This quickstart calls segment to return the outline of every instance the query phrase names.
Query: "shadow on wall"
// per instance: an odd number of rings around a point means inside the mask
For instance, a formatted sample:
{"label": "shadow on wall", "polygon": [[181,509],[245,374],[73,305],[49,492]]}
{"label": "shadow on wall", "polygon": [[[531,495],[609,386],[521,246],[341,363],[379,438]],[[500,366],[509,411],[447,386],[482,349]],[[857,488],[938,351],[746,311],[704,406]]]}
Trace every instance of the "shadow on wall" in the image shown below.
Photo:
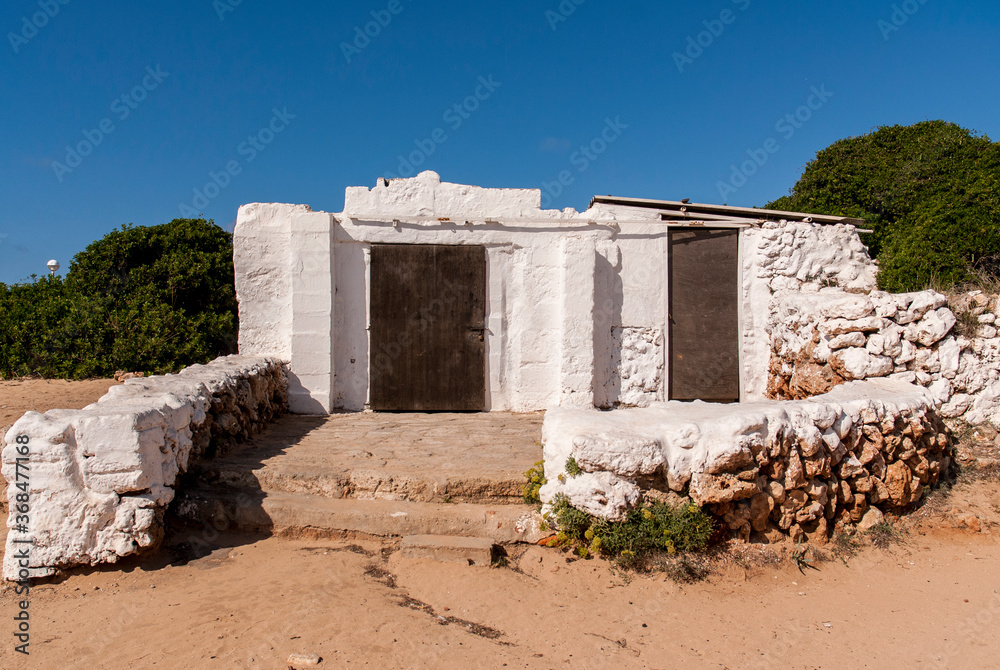
{"label": "shadow on wall", "polygon": [[595,405],[604,409],[613,408],[619,401],[621,390],[621,377],[618,373],[621,363],[621,338],[615,336],[615,329],[621,327],[624,296],[620,256],[617,265],[613,265],[603,254],[596,253],[595,286],[598,295],[606,295],[606,299],[597,301],[595,308],[595,354],[594,359],[598,362],[608,360],[609,364],[596,366],[595,388],[596,392]]}

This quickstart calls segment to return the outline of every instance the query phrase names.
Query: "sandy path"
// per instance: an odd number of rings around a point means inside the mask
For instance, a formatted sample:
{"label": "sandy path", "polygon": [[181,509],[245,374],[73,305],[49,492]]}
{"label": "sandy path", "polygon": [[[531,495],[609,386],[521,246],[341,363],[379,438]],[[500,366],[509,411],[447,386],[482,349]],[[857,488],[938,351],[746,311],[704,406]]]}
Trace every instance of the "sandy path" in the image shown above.
{"label": "sandy path", "polygon": [[[997,640],[1000,626],[1000,484],[995,479],[962,485],[919,516],[905,542],[886,551],[868,548],[845,565],[835,558],[801,574],[788,563],[741,567],[730,559],[706,582],[681,587],[660,575],[625,580],[602,561],[568,561],[559,551],[530,547],[514,563],[521,570],[477,568],[383,555],[393,548],[374,542],[226,537],[211,555],[184,563],[177,550],[115,568],[74,574],[58,583],[39,586],[31,592],[32,640],[30,658],[14,652],[12,618],[18,598],[6,584],[0,594],[0,618],[10,628],[0,638],[0,668],[284,668],[289,653],[317,653],[325,659],[320,667],[435,668],[1000,668]],[[971,511],[982,529],[975,533],[960,521]]]}
{"label": "sandy path", "polygon": [[4,434],[10,426],[27,411],[32,410],[42,412],[55,408],[78,409],[96,401],[107,392],[108,388],[118,383],[111,379],[95,379],[77,382],[62,380],[42,380],[0,381],[0,429]]}

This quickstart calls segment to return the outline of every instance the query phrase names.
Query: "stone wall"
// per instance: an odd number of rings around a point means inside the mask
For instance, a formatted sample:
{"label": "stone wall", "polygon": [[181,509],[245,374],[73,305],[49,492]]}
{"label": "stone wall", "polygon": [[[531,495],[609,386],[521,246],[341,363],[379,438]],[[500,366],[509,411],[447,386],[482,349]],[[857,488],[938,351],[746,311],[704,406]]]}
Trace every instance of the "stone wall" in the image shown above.
{"label": "stone wall", "polygon": [[[543,426],[546,485],[540,490],[543,503],[550,504],[559,493],[567,496],[573,506],[603,518],[618,519],[641,500],[685,495],[704,506],[734,532],[747,539],[753,533],[827,538],[835,528],[858,523],[875,524],[885,511],[903,512],[921,499],[927,487],[936,484],[949,467],[951,450],[947,430],[935,411],[935,400],[929,390],[898,380],[883,379],[843,384],[829,393],[801,401],[762,401],[742,404],[656,403],[647,408],[602,412],[568,408],[549,410]],[[572,457],[584,472],[574,477],[567,473],[566,462]]]}
{"label": "stone wall", "polygon": [[[162,538],[164,510],[174,497],[177,479],[195,459],[222,453],[267,425],[287,408],[287,383],[281,360],[263,357],[229,356],[170,375],[133,379],[112,388],[99,401],[81,410],[51,410],[45,413],[28,412],[11,427],[5,438],[2,472],[7,479],[9,499],[16,500],[17,464],[19,435],[28,437],[28,467],[19,471],[28,477],[30,498],[27,535],[32,539],[27,577],[43,577],[68,566],[106,564],[156,546]],[[17,580],[25,575],[14,556],[26,535],[16,529],[16,516],[11,513],[3,569],[4,579]]]}
{"label": "stone wall", "polygon": [[852,294],[837,288],[815,288],[811,291],[775,294],[770,315],[771,356],[768,396],[777,399],[796,399],[821,394],[846,381],[888,377],[925,386],[941,406],[940,415],[946,418],[961,418],[972,424],[989,422],[1000,429],[1000,340],[995,329],[997,298],[976,292],[955,298],[955,308],[964,319],[960,325],[945,296],[933,291],[899,294],[876,291]]}

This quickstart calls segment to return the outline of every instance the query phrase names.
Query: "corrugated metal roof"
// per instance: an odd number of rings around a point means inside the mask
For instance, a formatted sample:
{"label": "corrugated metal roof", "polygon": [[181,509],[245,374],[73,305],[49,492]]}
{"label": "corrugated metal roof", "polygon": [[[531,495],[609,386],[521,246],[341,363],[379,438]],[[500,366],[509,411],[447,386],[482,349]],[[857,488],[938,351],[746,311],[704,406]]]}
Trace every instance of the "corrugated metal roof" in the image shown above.
{"label": "corrugated metal roof", "polygon": [[822,224],[846,224],[858,227],[864,225],[865,220],[856,218],[762,209],[725,206],[674,201],[608,196],[595,196],[591,202],[591,207],[597,203],[661,210],[663,220],[705,219],[711,217],[720,217],[728,220],[743,219],[752,221],[769,220],[809,221]]}

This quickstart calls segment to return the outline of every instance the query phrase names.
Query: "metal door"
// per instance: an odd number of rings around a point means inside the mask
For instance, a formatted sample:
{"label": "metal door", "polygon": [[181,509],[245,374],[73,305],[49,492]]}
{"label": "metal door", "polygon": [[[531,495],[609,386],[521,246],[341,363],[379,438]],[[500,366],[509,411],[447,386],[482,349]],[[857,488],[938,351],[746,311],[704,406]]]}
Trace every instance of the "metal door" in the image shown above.
{"label": "metal door", "polygon": [[737,229],[671,229],[669,236],[669,305],[669,397],[676,400],[701,400],[713,402],[737,402],[739,398],[738,242],[739,234]]}

